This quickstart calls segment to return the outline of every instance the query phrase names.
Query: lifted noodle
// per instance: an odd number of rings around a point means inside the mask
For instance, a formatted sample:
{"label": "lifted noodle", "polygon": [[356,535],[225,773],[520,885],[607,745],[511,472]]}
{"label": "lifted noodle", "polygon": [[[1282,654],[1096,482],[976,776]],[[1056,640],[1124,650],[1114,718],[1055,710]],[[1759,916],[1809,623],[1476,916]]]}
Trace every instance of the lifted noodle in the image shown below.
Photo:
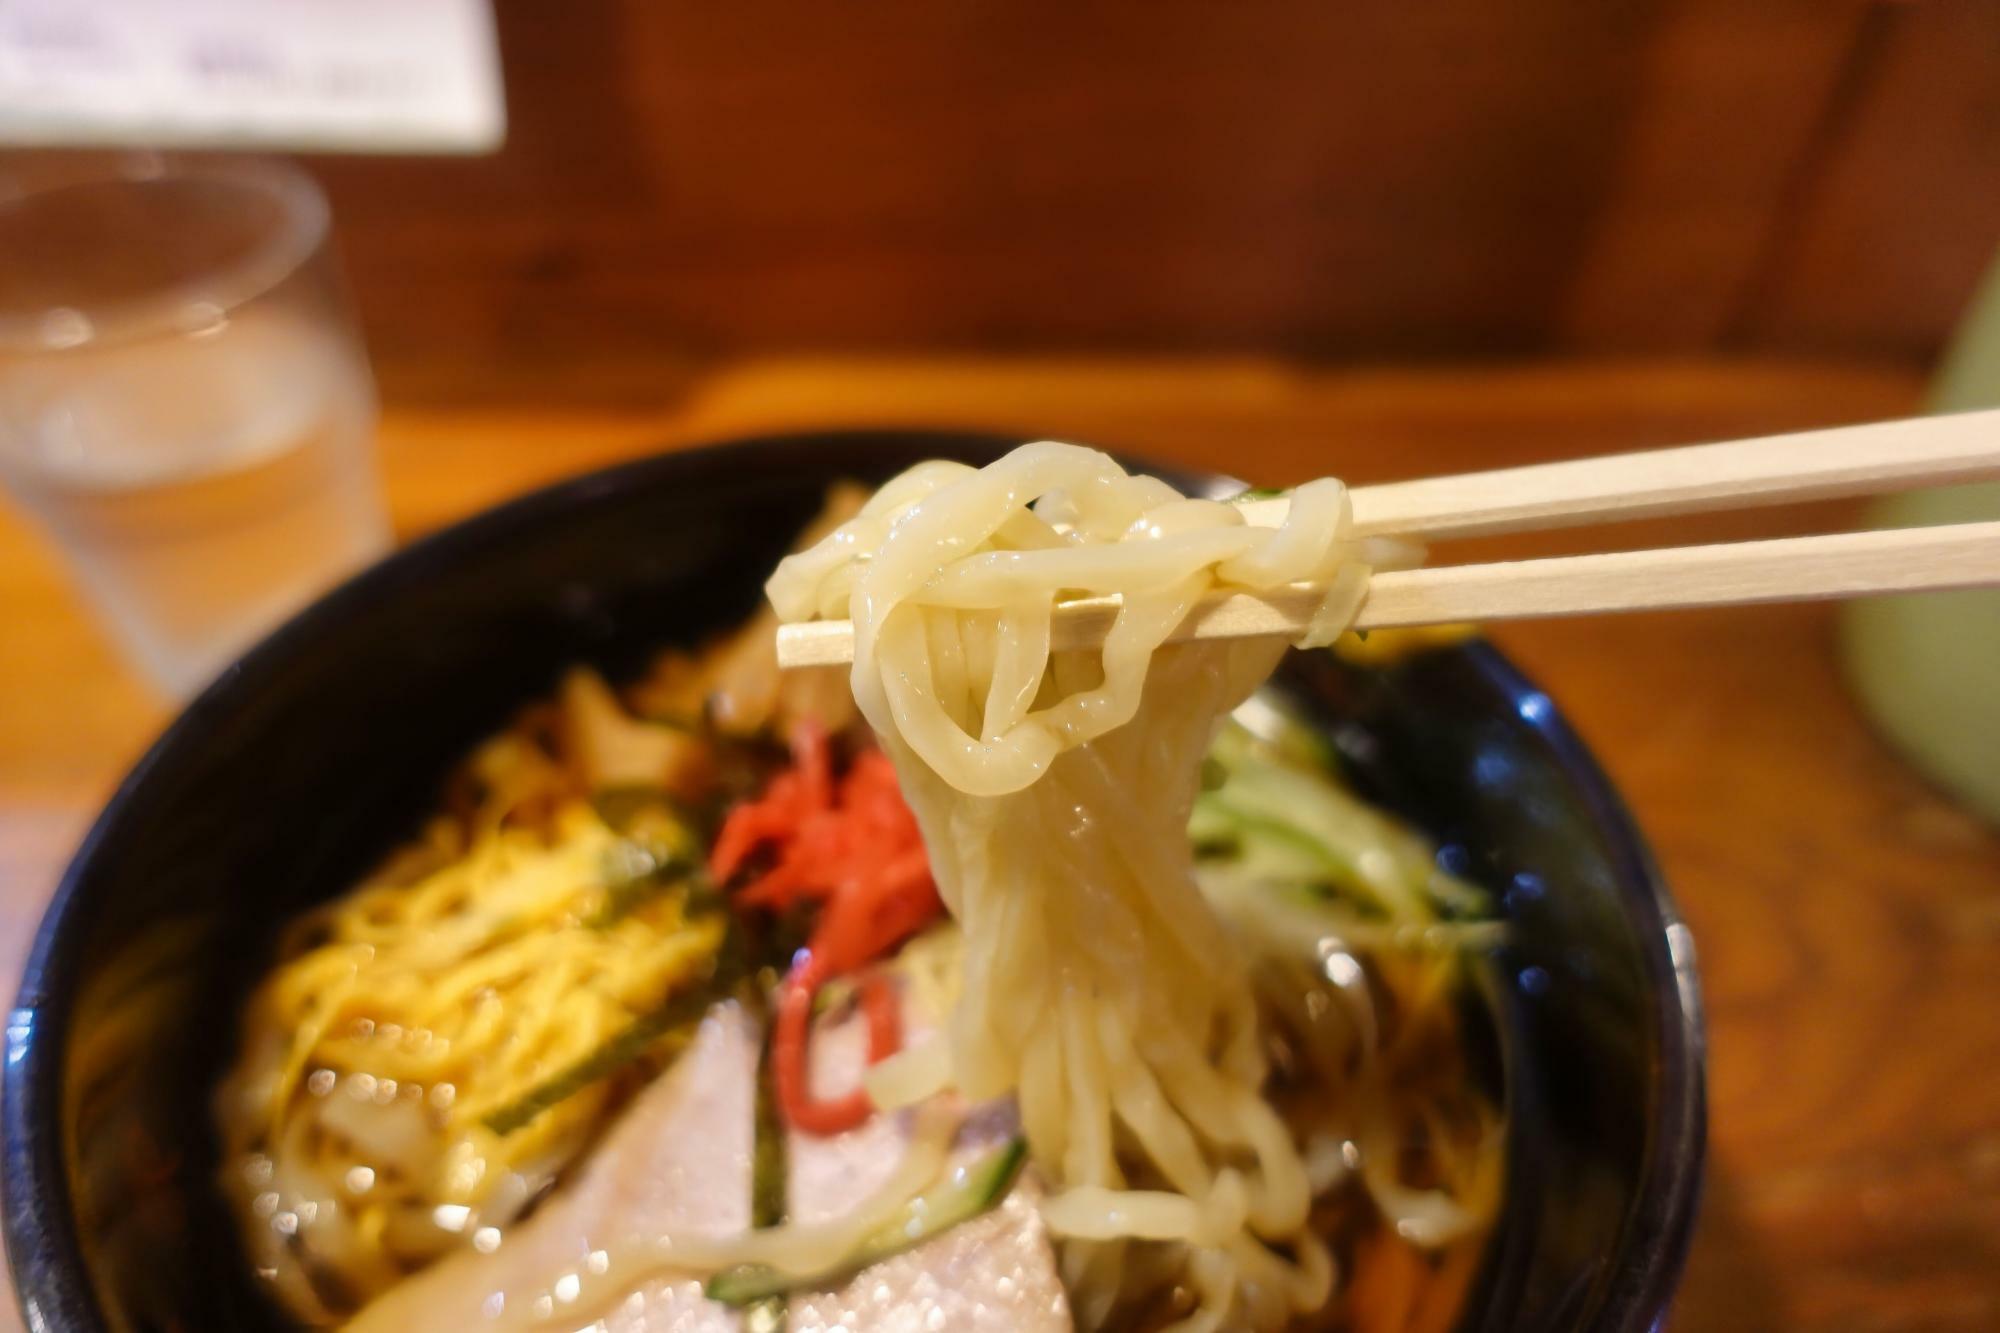
{"label": "lifted noodle", "polygon": [[[950,1081],[970,1099],[1015,1095],[1035,1165],[1053,1189],[1043,1216],[1058,1235],[1080,1324],[1096,1328],[1181,1286],[1198,1301],[1178,1329],[1273,1328],[1326,1303],[1334,1279],[1330,1254],[1307,1226],[1312,1190],[1299,1146],[1262,1092],[1268,1074],[1249,964],[1197,886],[1185,832],[1202,757],[1221,719],[1270,675],[1286,645],[1274,639],[1162,646],[1195,602],[1217,585],[1262,589],[1310,579],[1330,588],[1307,642],[1326,643],[1352,622],[1368,580],[1341,483],[1321,480],[1299,488],[1283,528],[1250,528],[1233,505],[1184,497],[1090,449],[1044,442],[1019,448],[985,469],[930,462],[892,481],[834,535],[781,565],[766,589],[783,619],[848,616],[855,624],[854,698],[895,761],[905,795],[921,821],[940,893],[966,935],[962,993],[948,1028]],[[1100,653],[1050,653],[1049,615],[1059,597],[1119,593],[1124,603]]]}

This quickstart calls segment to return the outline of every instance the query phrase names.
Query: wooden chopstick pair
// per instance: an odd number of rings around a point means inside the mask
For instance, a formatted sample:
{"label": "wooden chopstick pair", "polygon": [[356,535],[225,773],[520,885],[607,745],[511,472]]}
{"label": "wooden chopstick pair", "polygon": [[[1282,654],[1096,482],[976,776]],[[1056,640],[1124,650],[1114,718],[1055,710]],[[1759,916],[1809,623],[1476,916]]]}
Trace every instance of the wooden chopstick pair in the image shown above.
{"label": "wooden chopstick pair", "polygon": [[[1895,421],[1356,488],[1351,495],[1356,535],[1406,536],[1433,540],[1539,530],[1904,490],[2000,478],[2000,410]],[[2000,585],[2000,521],[1381,572],[1373,577],[1355,626],[1364,629],[1638,610],[1753,604]],[[1300,634],[1322,592],[1302,584],[1269,593],[1220,592],[1204,600],[1172,636],[1176,640]],[[838,621],[783,626],[778,635],[779,662],[786,668],[850,662],[853,651],[852,625]],[[1079,649],[1099,642],[1117,612],[1117,598],[1090,598],[1057,607],[1052,648]],[[1245,520],[1262,527],[1281,523],[1288,501],[1281,499],[1244,504]]]}

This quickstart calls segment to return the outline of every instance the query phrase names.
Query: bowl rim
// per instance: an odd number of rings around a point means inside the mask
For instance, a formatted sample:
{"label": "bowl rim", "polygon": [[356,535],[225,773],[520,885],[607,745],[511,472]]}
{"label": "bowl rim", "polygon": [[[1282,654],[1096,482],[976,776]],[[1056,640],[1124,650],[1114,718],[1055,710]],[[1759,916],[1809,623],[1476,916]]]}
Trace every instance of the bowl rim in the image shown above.
{"label": "bowl rim", "polygon": [[1652,995],[1673,995],[1674,1006],[1648,1006],[1647,1013],[1659,1019],[1659,1068],[1650,1151],[1621,1253],[1624,1265],[1610,1275],[1599,1313],[1598,1327],[1618,1333],[1646,1333],[1663,1328],[1686,1263],[1701,1200],[1707,1155],[1706,1023],[1694,937],[1627,805],[1589,748],[1545,691],[1483,638],[1468,647],[1478,672],[1510,700],[1519,718],[1549,746],[1557,765],[1573,782],[1607,843],[1623,901],[1638,932]]}
{"label": "bowl rim", "polygon": [[[773,469],[832,450],[1003,450],[1035,436],[980,430],[897,426],[762,434],[664,450],[540,486],[423,535],[337,585],[274,629],[223,670],[170,722],[122,778],[73,853],[37,927],[6,1028],[4,1065],[0,1065],[0,1217],[16,1300],[30,1328],[95,1333],[110,1329],[87,1275],[59,1133],[61,1091],[68,1006],[49,1003],[74,993],[82,934],[70,925],[88,910],[92,872],[130,812],[150,794],[152,774],[200,737],[210,718],[224,713],[337,623],[444,563],[632,487],[670,479],[687,485],[739,471]],[[1693,938],[1631,813],[1594,756],[1547,695],[1493,646],[1481,639],[1463,648],[1479,676],[1514,706],[1518,719],[1539,736],[1585,803],[1617,869],[1618,899],[1635,926],[1652,993],[1675,1001],[1647,1009],[1659,1021],[1660,1074],[1652,1107],[1653,1133],[1634,1211],[1599,1305],[1597,1327],[1624,1333],[1660,1328],[1683,1270],[1698,1210],[1706,1151],[1706,1033]],[[1160,461],[1157,469],[1214,489],[1232,485],[1226,474]]]}

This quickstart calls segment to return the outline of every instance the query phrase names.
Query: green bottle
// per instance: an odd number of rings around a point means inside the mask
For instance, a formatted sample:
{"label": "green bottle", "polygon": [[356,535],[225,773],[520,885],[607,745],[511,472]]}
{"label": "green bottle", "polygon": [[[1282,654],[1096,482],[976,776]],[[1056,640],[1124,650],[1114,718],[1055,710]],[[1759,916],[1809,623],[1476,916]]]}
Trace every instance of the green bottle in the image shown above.
{"label": "green bottle", "polygon": [[[2000,588],[1879,598],[1852,602],[1843,610],[1842,639],[1850,681],[1879,729],[1932,779],[1989,820],[2000,825]],[[2000,263],[1985,280],[1928,396],[1927,409],[1939,413],[2000,406]],[[1887,528],[2000,519],[2000,482],[1887,497],[1870,508],[1868,526]]]}

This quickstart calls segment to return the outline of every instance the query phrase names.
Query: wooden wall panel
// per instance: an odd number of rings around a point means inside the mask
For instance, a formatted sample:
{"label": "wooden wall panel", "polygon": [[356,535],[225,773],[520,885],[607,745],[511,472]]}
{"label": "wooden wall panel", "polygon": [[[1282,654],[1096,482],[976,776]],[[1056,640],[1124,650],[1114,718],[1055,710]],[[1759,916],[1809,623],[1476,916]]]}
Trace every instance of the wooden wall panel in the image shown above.
{"label": "wooden wall panel", "polygon": [[1681,0],[1666,14],[1650,40],[1638,105],[1589,239],[1571,271],[1559,337],[1565,344],[1621,350],[1682,350],[1711,346],[1730,330],[1745,291],[1755,283],[1800,165],[1811,156],[1872,4],[1864,0]]}
{"label": "wooden wall panel", "polygon": [[1892,354],[1932,343],[1970,295],[1972,278],[2000,253],[2000,4],[1990,0],[1945,0],[1876,7],[1854,60],[1851,93],[1830,117],[1823,151],[1802,182],[1796,214],[1781,223],[1761,285],[1748,294],[1735,331],[1737,344],[1850,354]]}
{"label": "wooden wall panel", "polygon": [[1163,0],[1142,7],[1029,3],[959,5],[809,6],[775,34],[746,6],[665,6],[636,11],[636,46],[673,55],[676,78],[644,80],[635,92],[676,221],[716,210],[732,223],[713,270],[681,275],[658,295],[686,301],[691,322],[724,338],[939,340],[1258,344],[1396,350],[1430,346],[1445,327],[1462,340],[1515,346],[1533,337],[1594,203],[1594,186],[1615,155],[1646,7],[1608,4],[1583,13],[1564,0],[1433,0],[1425,5],[1216,4],[1211,0]]}
{"label": "wooden wall panel", "polygon": [[[1785,352],[1835,346],[1915,359],[1934,349],[2000,224],[1987,116],[2000,73],[1990,0],[1934,0],[1884,20],[1881,0],[1425,0],[1150,0],[876,0],[861,6],[809,0],[498,0],[513,131],[501,155],[471,160],[320,159],[386,381],[437,393],[514,366],[524,393],[545,375],[654,388],[677,359],[748,350],[863,347],[1239,349],[1322,357],[1464,357],[1613,350]],[[1878,256],[1875,269],[1836,293],[1824,281],[1858,244]],[[1896,198],[1926,200],[1921,226],[1899,226]]]}

